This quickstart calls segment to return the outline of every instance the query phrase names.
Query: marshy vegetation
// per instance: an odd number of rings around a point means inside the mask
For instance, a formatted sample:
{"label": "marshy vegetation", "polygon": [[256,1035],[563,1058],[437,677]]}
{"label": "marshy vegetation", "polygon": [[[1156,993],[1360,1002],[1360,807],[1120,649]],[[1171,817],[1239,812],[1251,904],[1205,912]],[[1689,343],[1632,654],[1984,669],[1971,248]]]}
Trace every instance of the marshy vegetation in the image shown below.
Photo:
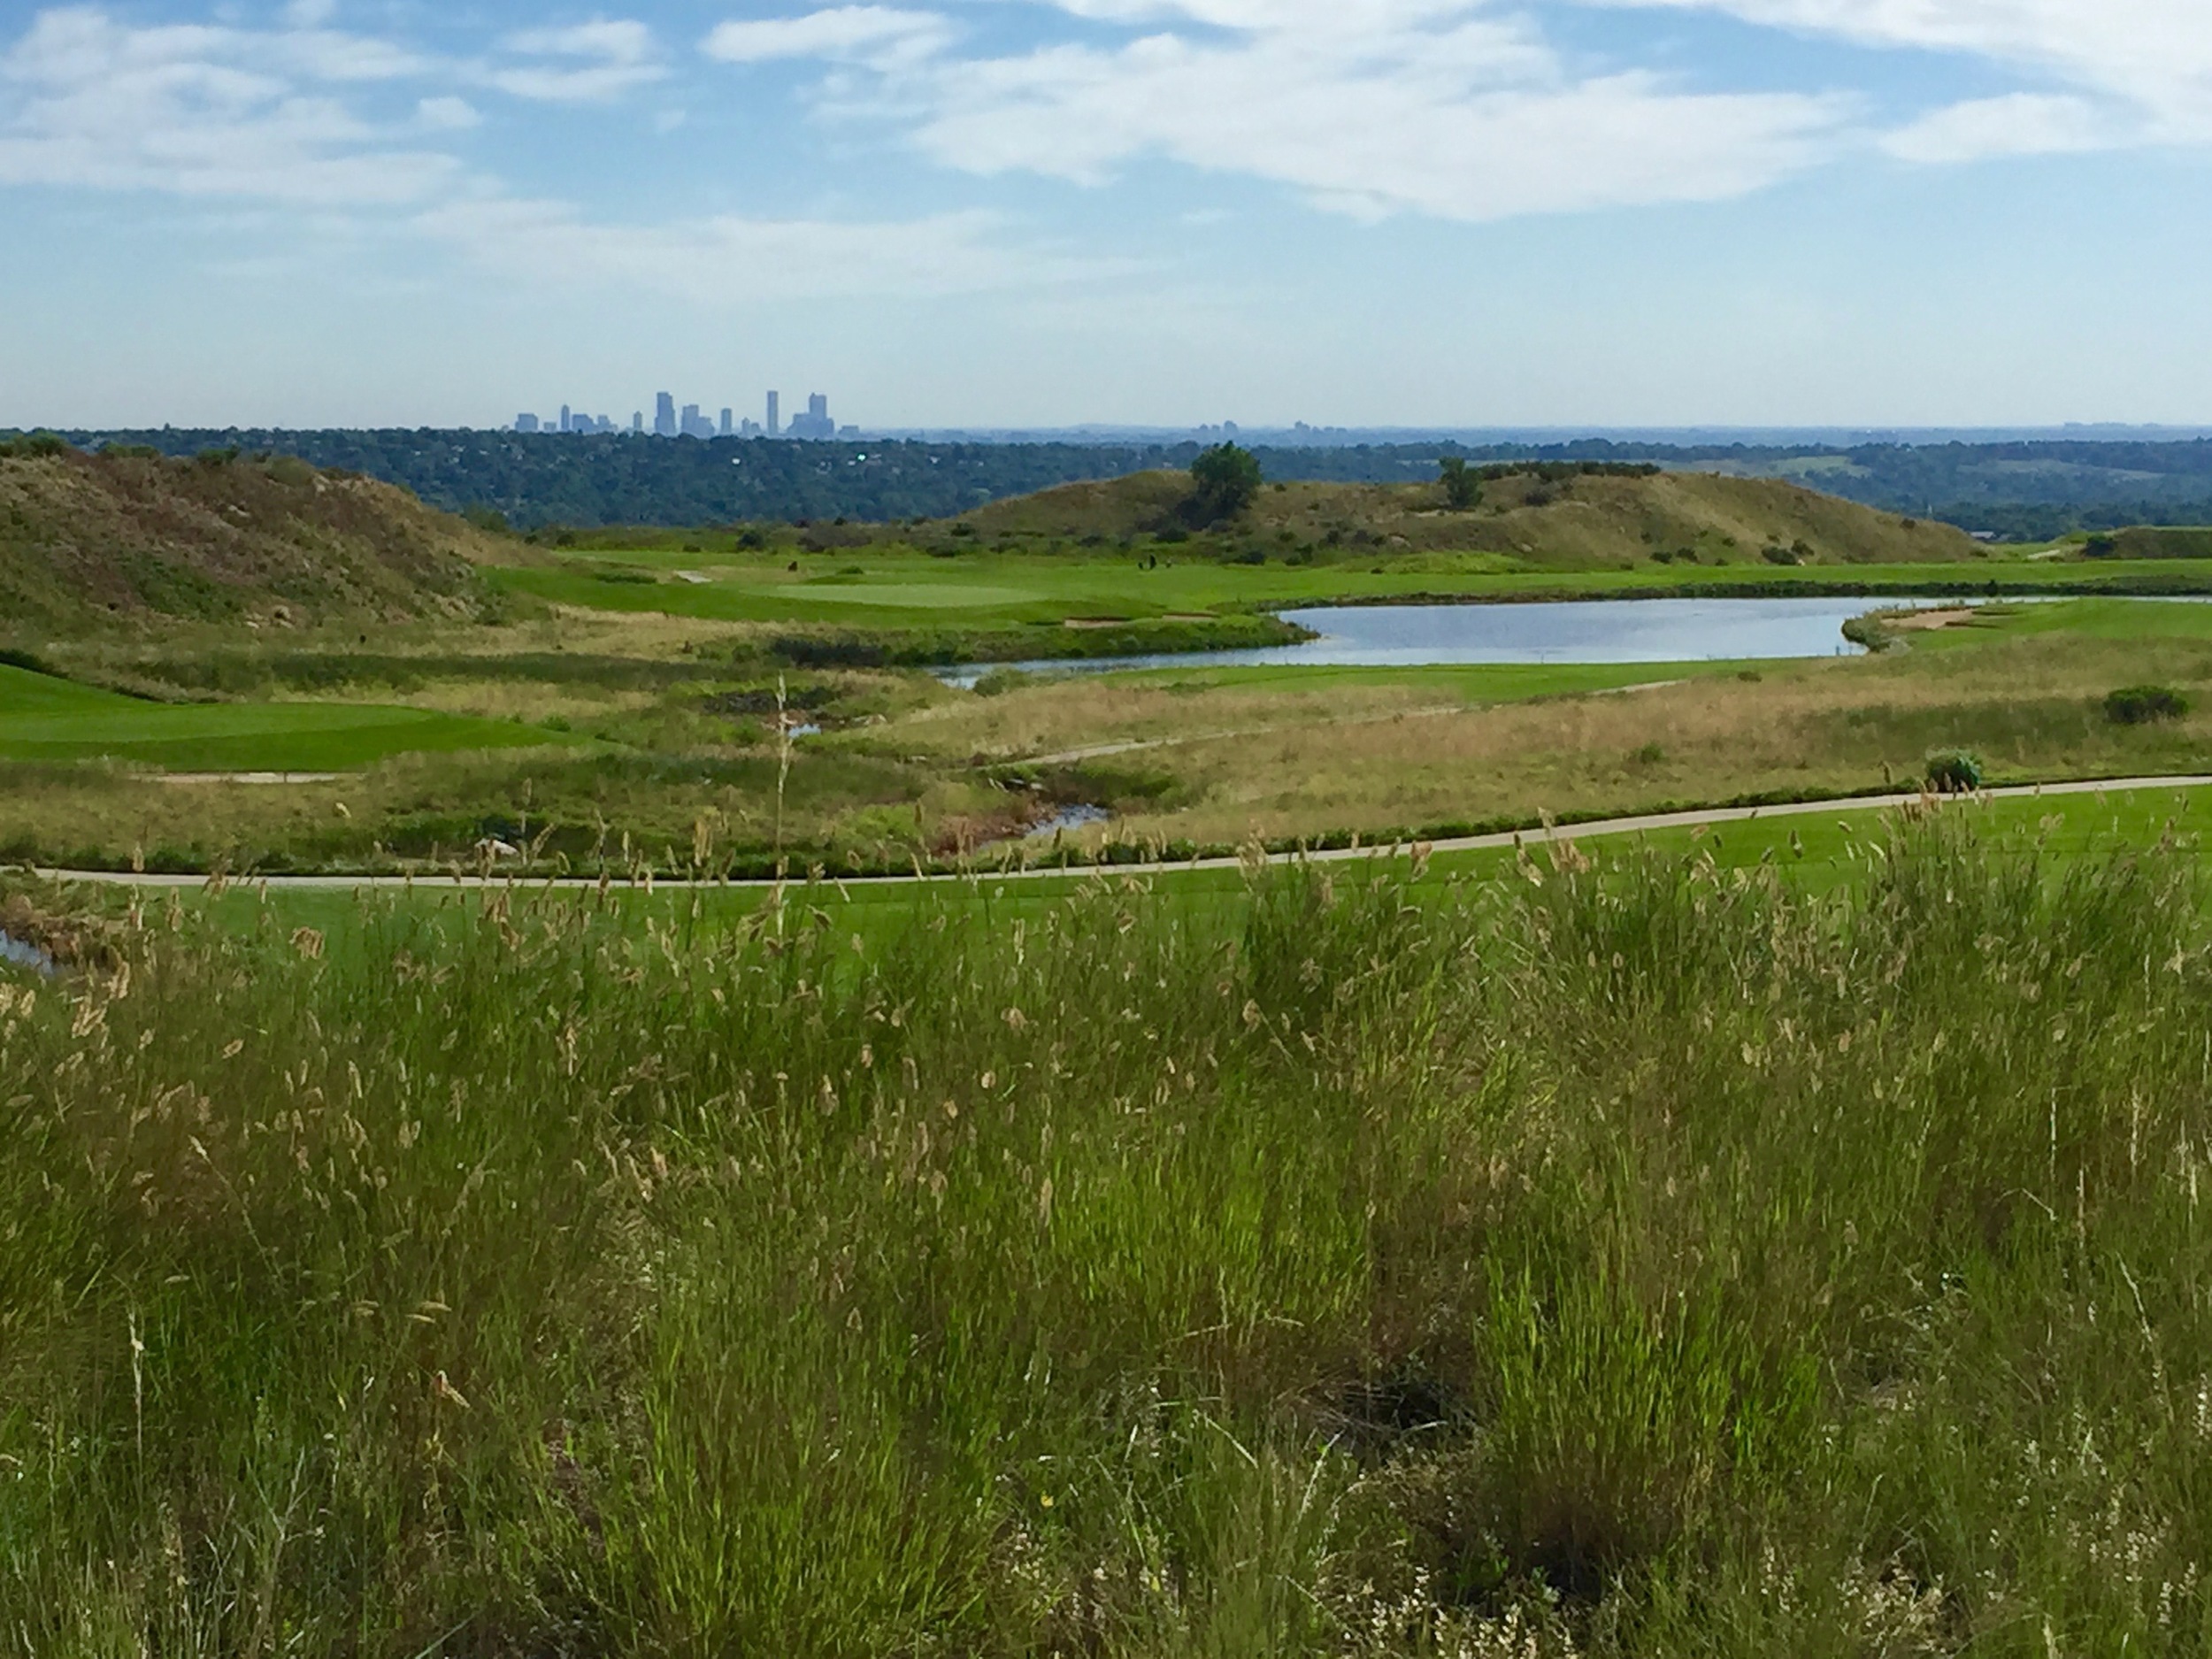
{"label": "marshy vegetation", "polygon": [[2031,838],[1978,839],[1948,812],[1870,834],[1839,890],[1649,852],[1594,865],[1573,849],[1450,886],[1339,867],[1256,873],[1242,896],[1191,905],[1118,877],[1011,917],[987,892],[919,898],[906,924],[855,938],[801,889],[738,929],[620,926],[588,896],[371,910],[348,940],[277,926],[239,938],[159,903],[97,927],[68,977],[1,987],[0,1651],[26,1654],[1591,1655],[2200,1653],[2212,1541],[2212,1249],[2199,1208],[2212,1139],[2207,899],[2190,845],[2055,856]]}

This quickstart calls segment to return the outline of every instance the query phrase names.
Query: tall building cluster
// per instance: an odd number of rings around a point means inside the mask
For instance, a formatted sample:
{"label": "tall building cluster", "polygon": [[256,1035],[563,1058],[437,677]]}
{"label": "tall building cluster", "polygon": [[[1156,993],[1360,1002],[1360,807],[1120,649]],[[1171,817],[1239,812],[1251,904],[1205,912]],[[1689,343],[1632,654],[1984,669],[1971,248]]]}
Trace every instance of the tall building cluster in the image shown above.
{"label": "tall building cluster", "polygon": [[[737,418],[733,408],[722,407],[718,419],[706,415],[699,404],[678,406],[672,392],[657,393],[655,411],[649,423],[642,411],[634,413],[627,430],[631,435],[675,438],[759,437],[826,440],[841,435],[823,394],[809,394],[805,412],[793,415],[787,425],[781,419],[780,393],[771,389],[765,396],[764,422]],[[512,429],[518,433],[609,434],[620,430],[610,417],[577,414],[565,404],[556,419],[526,412],[518,415]],[[858,436],[857,427],[845,426],[842,436]]]}

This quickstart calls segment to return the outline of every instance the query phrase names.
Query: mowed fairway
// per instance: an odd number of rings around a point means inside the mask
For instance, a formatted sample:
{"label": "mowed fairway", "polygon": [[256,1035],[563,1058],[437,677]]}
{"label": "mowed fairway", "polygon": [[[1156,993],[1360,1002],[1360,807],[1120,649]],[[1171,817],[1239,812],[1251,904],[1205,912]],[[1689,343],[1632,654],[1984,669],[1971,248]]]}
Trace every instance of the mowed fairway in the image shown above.
{"label": "mowed fairway", "polygon": [[1393,555],[1379,564],[1244,565],[1172,556],[1172,548],[1148,549],[1157,567],[1143,568],[1135,551],[1048,553],[979,551],[943,559],[901,549],[833,550],[818,553],[669,552],[664,549],[575,550],[559,566],[488,570],[487,578],[503,589],[587,611],[660,613],[703,620],[897,626],[1000,626],[1107,617],[1133,619],[1246,611],[1334,602],[1381,602],[1445,597],[1486,600],[1698,594],[1755,584],[1761,592],[1816,595],[1824,592],[2031,594],[2066,586],[2194,583],[2194,574],[2165,562],[1947,564],[1777,567],[1764,565],[1656,566],[1578,572],[1501,571],[1493,554]]}
{"label": "mowed fairway", "polygon": [[11,666],[0,665],[0,760],[58,762],[108,759],[184,771],[317,772],[353,770],[403,752],[460,752],[547,742],[548,733],[526,726],[393,706],[326,703],[156,703]]}

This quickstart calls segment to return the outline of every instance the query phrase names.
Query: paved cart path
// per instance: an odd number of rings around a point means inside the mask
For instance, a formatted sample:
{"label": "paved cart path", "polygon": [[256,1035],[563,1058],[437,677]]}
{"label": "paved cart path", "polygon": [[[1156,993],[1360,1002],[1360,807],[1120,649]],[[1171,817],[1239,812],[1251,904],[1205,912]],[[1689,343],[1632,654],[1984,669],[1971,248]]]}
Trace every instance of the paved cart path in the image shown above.
{"label": "paved cart path", "polygon": [[[1904,806],[1927,799],[1917,792],[1647,814],[1413,843],[1270,855],[1270,863],[1333,862],[1393,855],[1452,853],[1812,815],[1861,813]],[[489,875],[280,875],[231,878],[232,886],[274,890],[429,889],[517,886],[541,889],[587,891],[601,887],[601,879],[589,877],[548,878],[495,869]],[[996,879],[1079,879],[1091,874],[1238,869],[1245,863],[1240,856],[1221,856],[1189,861],[1107,865],[987,867],[950,874],[837,878],[847,887]],[[2190,774],[2008,787],[1983,791],[1976,799],[2050,798],[2212,787],[2212,775]],[[35,872],[45,879],[157,889],[204,887],[206,876],[44,869]],[[678,878],[646,881],[611,880],[610,887],[687,890],[692,887],[764,889],[799,883],[765,879],[687,881]]]}

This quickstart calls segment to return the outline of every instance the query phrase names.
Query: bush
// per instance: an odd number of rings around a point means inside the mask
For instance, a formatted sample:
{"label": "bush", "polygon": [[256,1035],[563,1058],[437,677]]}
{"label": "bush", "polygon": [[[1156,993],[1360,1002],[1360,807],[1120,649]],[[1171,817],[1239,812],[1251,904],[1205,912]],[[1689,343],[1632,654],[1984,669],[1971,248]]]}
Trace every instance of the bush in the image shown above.
{"label": "bush", "polygon": [[999,667],[984,673],[973,683],[972,689],[976,695],[987,697],[996,696],[1036,683],[1037,676],[1012,667]]}
{"label": "bush", "polygon": [[1770,545],[1763,549],[1763,558],[1772,565],[1794,566],[1801,564],[1801,556],[1793,549],[1775,545]]}
{"label": "bush", "polygon": [[1974,793],[1984,786],[1984,767],[1978,757],[1965,750],[1943,750],[1931,754],[1926,760],[1924,771],[1925,785],[1932,792],[1941,795]]}
{"label": "bush", "polygon": [[2144,685],[2116,689],[2104,699],[2103,709],[2108,722],[2123,725],[2140,725],[2182,718],[2189,711],[2189,701],[2180,691],[2166,686]]}

